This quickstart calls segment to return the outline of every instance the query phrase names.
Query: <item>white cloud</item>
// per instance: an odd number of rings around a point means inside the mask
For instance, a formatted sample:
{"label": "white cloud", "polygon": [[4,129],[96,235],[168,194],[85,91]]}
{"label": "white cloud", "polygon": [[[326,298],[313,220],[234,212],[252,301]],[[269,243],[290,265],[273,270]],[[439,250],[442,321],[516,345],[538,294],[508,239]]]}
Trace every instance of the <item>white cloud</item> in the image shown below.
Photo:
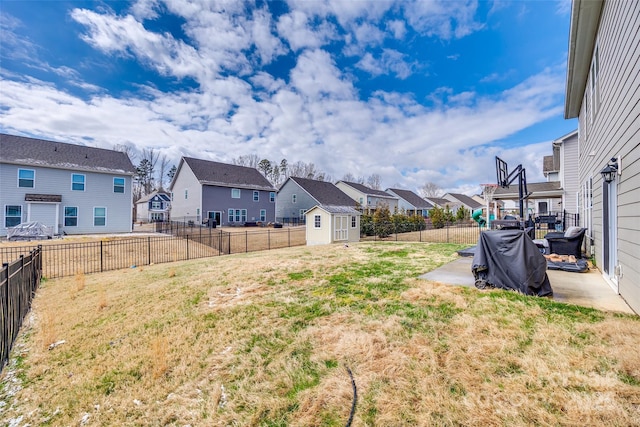
{"label": "white cloud", "polygon": [[286,39],[292,50],[297,51],[307,48],[320,48],[332,39],[334,32],[332,26],[328,23],[324,22],[314,27],[305,13],[298,11],[294,11],[279,18],[277,26],[278,32],[280,36]]}
{"label": "white cloud", "polygon": [[407,30],[404,22],[400,20],[392,20],[387,23],[387,27],[393,35],[394,38],[400,40],[404,38],[406,34]]}
{"label": "white cloud", "polygon": [[417,0],[412,2],[402,3],[407,21],[416,31],[429,36],[435,36],[447,40],[454,38],[461,38],[470,34],[483,28],[483,24],[475,21],[475,16],[477,9],[477,0],[452,1],[442,0],[437,0],[425,1]]}
{"label": "white cloud", "polygon": [[392,49],[383,49],[381,56],[379,58],[375,58],[371,53],[366,53],[355,66],[375,76],[394,73],[399,79],[405,79],[411,75],[414,66],[405,61],[405,55],[402,53]]}

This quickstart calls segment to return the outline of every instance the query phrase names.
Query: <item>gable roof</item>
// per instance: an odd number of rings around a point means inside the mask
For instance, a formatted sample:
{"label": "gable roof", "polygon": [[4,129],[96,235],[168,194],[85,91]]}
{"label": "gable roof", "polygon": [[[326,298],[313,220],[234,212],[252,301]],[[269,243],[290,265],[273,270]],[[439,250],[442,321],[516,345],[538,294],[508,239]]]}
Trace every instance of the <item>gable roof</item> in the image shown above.
{"label": "gable roof", "polygon": [[272,185],[258,170],[254,168],[211,161],[187,157],[182,157],[176,176],[178,174],[183,163],[187,163],[189,167],[202,185],[206,185],[242,188],[269,191],[276,191]]}
{"label": "gable roof", "polygon": [[170,201],[170,197],[168,193],[161,191],[155,190],[149,194],[140,198],[136,203],[137,204],[147,202],[157,195],[164,201]]}
{"label": "gable roof", "polygon": [[436,205],[442,208],[443,208],[447,205],[451,206],[454,202],[444,198],[432,197],[428,197],[427,200]]}
{"label": "gable roof", "polygon": [[4,163],[29,166],[37,166],[61,169],[132,175],[135,173],[135,169],[126,153],[118,151],[72,144],[4,134],[0,134],[0,162]]}
{"label": "gable roof", "polygon": [[355,206],[355,201],[333,184],[329,182],[297,177],[290,177],[287,179],[293,181],[297,184],[321,205],[326,206]]}
{"label": "gable roof", "polygon": [[472,198],[463,194],[457,193],[447,193],[449,196],[455,199],[454,202],[456,201],[459,202],[472,209],[477,209],[483,206],[481,204]]}
{"label": "gable roof", "polygon": [[422,198],[411,190],[407,190],[392,188],[386,190],[392,192],[413,206],[418,209],[429,209],[434,208],[432,204]]}
{"label": "gable roof", "polygon": [[338,181],[345,184],[364,194],[384,198],[395,199],[397,198],[383,191],[370,188],[362,184],[358,183],[351,182],[345,181]]}

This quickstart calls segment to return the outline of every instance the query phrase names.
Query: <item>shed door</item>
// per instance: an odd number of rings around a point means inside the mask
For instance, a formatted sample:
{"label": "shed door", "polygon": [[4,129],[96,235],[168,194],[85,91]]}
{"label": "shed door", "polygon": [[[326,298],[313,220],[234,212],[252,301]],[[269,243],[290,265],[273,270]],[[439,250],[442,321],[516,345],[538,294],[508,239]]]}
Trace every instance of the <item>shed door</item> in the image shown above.
{"label": "shed door", "polygon": [[334,234],[334,241],[348,240],[348,235],[349,217],[347,216],[335,216],[334,225],[335,223]]}

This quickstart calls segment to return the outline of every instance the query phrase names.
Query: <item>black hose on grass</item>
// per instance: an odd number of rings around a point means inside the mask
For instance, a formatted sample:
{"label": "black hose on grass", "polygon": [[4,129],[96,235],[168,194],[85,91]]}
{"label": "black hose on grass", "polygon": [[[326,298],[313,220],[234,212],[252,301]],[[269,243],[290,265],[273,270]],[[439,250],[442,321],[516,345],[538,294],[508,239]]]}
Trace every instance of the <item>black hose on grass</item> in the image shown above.
{"label": "black hose on grass", "polygon": [[349,367],[345,367],[348,373],[351,380],[352,387],[353,393],[353,399],[349,418],[345,427],[350,427],[352,423],[355,412],[357,401],[357,389],[355,381],[352,372]]}

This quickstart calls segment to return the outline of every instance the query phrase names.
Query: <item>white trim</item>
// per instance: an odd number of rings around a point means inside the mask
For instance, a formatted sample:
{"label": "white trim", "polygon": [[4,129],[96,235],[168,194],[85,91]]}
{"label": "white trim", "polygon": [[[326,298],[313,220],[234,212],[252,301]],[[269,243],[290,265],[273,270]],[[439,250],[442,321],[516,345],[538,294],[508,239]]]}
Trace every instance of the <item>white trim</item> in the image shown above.
{"label": "white trim", "polygon": [[[71,173],[71,191],[77,191],[84,192],[86,191],[87,183],[86,175],[85,174],[75,173]],[[74,180],[74,176],[82,176],[83,178],[82,183],[83,187],[82,190],[78,190],[73,188],[75,183]]]}
{"label": "white trim", "polygon": [[[17,181],[17,188],[31,188],[35,189],[36,187],[36,170],[34,169],[20,168],[18,168]],[[33,172],[33,177],[32,182],[33,180],[33,186],[31,187],[21,187],[20,184],[20,171],[22,171],[22,170],[26,171],[30,171]]]}

